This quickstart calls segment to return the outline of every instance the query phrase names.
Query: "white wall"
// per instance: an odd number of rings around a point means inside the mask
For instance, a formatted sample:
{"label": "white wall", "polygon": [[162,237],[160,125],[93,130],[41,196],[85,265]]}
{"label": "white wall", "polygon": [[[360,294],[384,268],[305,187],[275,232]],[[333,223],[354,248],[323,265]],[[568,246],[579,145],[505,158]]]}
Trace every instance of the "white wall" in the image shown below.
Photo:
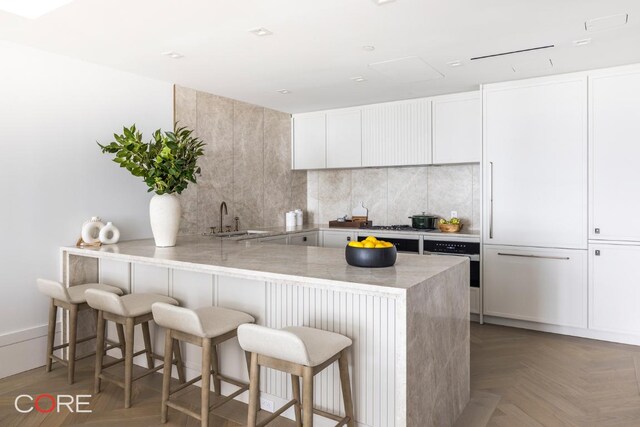
{"label": "white wall", "polygon": [[[47,319],[47,300],[36,291],[36,277],[59,278],[59,246],[73,244],[79,235],[82,223],[94,214],[111,221],[121,229],[123,240],[151,237],[147,211],[150,196],[141,180],[132,176],[100,152],[96,142],[111,142],[113,132],[120,132],[123,125],[137,124],[147,139],[156,128],[170,129],[172,125],[172,84],[154,80],[0,41],[0,184],[0,291],[0,361],[17,351],[11,344],[29,338],[41,339]],[[23,368],[44,363],[44,346],[30,343],[28,355],[23,353]],[[0,377],[11,373],[0,367]]]}

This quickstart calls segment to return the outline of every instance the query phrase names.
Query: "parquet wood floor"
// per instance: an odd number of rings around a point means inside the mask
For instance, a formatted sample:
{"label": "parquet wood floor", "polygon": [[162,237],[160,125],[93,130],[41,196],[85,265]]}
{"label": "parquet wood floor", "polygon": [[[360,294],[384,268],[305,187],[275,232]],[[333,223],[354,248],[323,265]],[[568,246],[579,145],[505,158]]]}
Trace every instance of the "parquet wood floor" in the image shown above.
{"label": "parquet wood floor", "polygon": [[[471,372],[472,398],[455,427],[553,427],[557,426],[596,427],[640,427],[640,347],[624,345],[490,325],[480,325],[473,323],[471,329]],[[17,413],[12,404],[18,394],[92,394],[93,360],[87,359],[78,363],[75,385],[69,386],[66,382],[66,370],[58,364],[50,375],[40,368],[0,380],[0,427],[69,426],[142,427],[159,425],[161,374],[154,374],[135,383],[133,408],[123,409],[123,394],[119,387],[105,382],[102,393],[91,398],[92,414],[53,413],[46,415],[35,412],[27,415]],[[233,402],[215,411],[209,425],[220,427],[236,427],[244,425],[247,406],[239,402]],[[170,411],[170,420],[167,426],[197,427],[199,422],[175,411]],[[191,386],[181,399],[196,408],[199,403],[199,387]],[[290,427],[295,423],[280,418],[273,427]]]}

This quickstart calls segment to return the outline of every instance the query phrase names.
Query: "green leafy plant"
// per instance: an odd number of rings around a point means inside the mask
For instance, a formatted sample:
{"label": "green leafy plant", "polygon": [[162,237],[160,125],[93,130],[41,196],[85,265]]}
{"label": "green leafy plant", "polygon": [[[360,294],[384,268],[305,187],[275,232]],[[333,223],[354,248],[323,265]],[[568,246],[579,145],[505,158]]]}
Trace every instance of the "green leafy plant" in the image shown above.
{"label": "green leafy plant", "polygon": [[159,129],[153,133],[153,140],[147,143],[142,141],[142,134],[136,129],[135,124],[128,128],[124,126],[122,134],[114,134],[115,141],[105,145],[98,143],[103,153],[115,154],[114,161],[134,175],[142,178],[149,188],[149,192],[154,192],[159,195],[165,194],[180,193],[186,189],[189,183],[196,183],[196,175],[201,175],[201,169],[197,164],[198,158],[204,154],[204,142],[191,135],[193,131],[183,127],[178,127],[176,122],[174,132],[164,132]]}

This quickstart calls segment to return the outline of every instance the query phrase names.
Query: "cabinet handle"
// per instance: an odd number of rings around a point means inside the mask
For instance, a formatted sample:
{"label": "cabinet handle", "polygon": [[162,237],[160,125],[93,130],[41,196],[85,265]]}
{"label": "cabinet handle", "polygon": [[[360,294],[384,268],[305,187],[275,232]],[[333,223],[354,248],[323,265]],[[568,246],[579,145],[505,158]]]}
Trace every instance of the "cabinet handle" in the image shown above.
{"label": "cabinet handle", "polygon": [[351,237],[349,236],[347,236],[347,241],[351,241]]}
{"label": "cabinet handle", "polygon": [[493,207],[494,189],[494,185],[493,183],[494,179],[493,166],[493,162],[489,162],[490,168],[490,201],[489,224],[489,238],[493,240],[493,213],[494,205]]}
{"label": "cabinet handle", "polygon": [[306,242],[307,241],[307,237],[305,237],[307,236],[303,237],[303,241]]}
{"label": "cabinet handle", "polygon": [[499,252],[498,255],[503,256],[520,257],[533,258],[544,259],[565,260],[570,260],[570,257],[549,256],[545,256],[528,254],[523,254],[503,253]]}

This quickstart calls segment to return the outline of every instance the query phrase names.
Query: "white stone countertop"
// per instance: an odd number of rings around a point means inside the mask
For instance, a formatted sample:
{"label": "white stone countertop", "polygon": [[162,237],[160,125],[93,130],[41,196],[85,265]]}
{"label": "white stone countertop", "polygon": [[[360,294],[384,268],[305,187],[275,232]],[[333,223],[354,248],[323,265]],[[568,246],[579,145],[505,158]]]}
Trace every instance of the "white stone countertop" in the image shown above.
{"label": "white stone countertop", "polygon": [[[62,251],[71,254],[130,262],[136,262],[174,268],[262,280],[288,281],[296,283],[335,286],[395,294],[404,294],[405,290],[421,284],[454,266],[469,261],[465,257],[446,256],[431,257],[415,254],[398,253],[396,265],[386,268],[360,268],[351,266],[346,263],[343,249],[261,243],[255,240],[236,241],[205,236],[180,236],[176,246],[171,248],[157,248],[152,239],[128,241],[96,248],[62,247]],[[303,228],[299,232],[308,230]]]}
{"label": "white stone countertop", "polygon": [[462,231],[454,233],[444,233],[439,230],[402,231],[400,230],[376,230],[364,228],[345,228],[329,227],[328,225],[314,224],[306,224],[290,228],[283,227],[285,226],[252,228],[251,230],[265,231],[263,234],[239,237],[234,240],[245,240],[289,234],[317,231],[332,231],[357,232],[365,234],[391,234],[417,236],[423,235],[429,238],[444,240],[449,237],[454,238],[464,238],[479,242],[480,238],[480,230],[465,230],[463,227]]}

